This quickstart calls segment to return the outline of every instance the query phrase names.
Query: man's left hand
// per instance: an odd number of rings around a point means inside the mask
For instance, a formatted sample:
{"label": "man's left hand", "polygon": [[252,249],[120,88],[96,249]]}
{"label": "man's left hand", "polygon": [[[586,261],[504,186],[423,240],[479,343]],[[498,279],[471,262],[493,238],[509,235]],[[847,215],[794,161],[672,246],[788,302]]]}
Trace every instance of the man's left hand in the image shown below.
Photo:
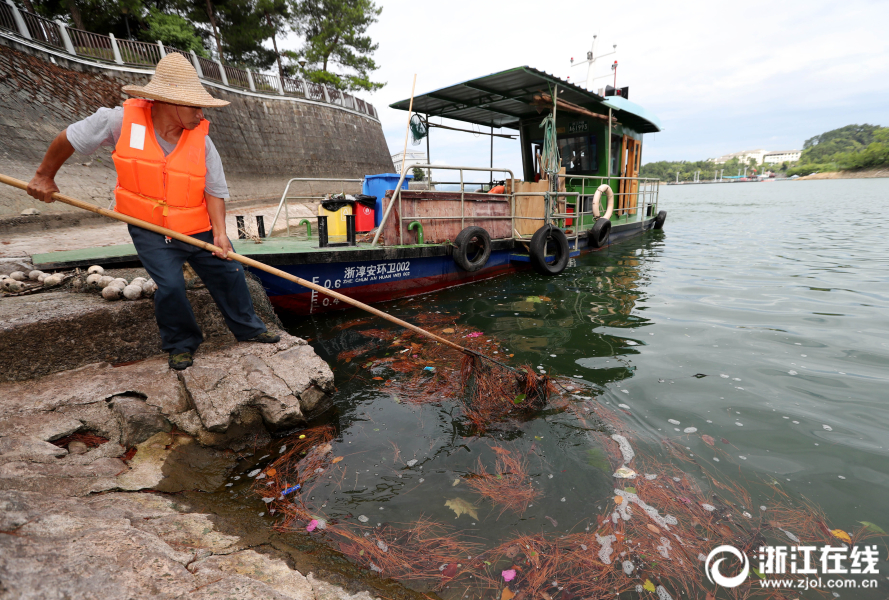
{"label": "man's left hand", "polygon": [[213,252],[213,255],[221,259],[232,260],[232,259],[227,257],[228,253],[233,251],[230,241],[225,233],[219,234],[214,233],[214,245],[218,246],[223,252],[221,253],[217,252]]}

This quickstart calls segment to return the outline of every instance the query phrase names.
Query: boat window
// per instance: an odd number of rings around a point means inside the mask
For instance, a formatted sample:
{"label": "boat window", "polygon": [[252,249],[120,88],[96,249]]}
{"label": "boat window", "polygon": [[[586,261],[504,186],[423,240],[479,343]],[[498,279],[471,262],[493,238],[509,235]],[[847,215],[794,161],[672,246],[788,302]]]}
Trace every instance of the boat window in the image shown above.
{"label": "boat window", "polygon": [[579,135],[581,136],[564,137],[558,138],[559,150],[562,164],[566,169],[566,174],[587,174],[596,173],[598,169],[597,141],[595,135]]}
{"label": "boat window", "polygon": [[611,143],[611,175],[618,176],[621,174],[621,166],[623,162],[621,157],[622,145],[622,136],[612,134]]}

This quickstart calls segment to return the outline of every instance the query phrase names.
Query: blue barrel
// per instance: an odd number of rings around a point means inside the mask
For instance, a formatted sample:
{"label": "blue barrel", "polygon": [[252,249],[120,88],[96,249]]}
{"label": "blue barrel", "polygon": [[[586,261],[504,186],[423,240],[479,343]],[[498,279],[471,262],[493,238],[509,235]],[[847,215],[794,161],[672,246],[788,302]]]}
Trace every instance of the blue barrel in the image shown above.
{"label": "blue barrel", "polygon": [[[371,196],[376,196],[375,227],[379,227],[383,214],[383,206],[382,202],[388,190],[394,190],[396,187],[400,178],[400,174],[384,173],[386,174],[366,175],[363,184],[362,193]],[[408,182],[412,179],[413,175],[406,175],[401,189],[408,189]]]}

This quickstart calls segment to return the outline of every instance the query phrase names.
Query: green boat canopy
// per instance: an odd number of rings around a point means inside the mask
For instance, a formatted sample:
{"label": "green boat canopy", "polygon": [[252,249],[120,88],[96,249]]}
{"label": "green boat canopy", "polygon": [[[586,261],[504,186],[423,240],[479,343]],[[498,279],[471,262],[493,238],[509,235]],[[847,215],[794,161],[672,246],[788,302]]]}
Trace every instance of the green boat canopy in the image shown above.
{"label": "green boat canopy", "polygon": [[[610,106],[613,110],[613,117],[642,134],[661,131],[659,120],[641,107],[622,98],[616,103],[613,96],[606,98],[567,81],[528,66],[522,66],[481,77],[415,96],[412,110],[428,117],[437,116],[484,126],[519,129],[520,120],[542,116],[541,101],[535,102],[534,95],[549,94],[558,85],[558,99],[578,105],[594,113],[607,115]],[[393,103],[389,107],[405,111],[409,109],[410,99]]]}

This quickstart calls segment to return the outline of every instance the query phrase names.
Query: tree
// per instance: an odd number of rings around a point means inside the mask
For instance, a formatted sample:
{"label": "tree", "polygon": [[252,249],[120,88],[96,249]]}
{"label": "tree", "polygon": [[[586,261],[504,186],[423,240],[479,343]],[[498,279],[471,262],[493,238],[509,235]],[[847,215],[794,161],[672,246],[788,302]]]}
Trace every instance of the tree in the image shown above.
{"label": "tree", "polygon": [[418,167],[413,167],[412,170],[413,180],[416,182],[420,182],[425,181],[425,174],[424,170]]}
{"label": "tree", "polygon": [[139,34],[142,39],[149,42],[160,41],[181,50],[188,51],[193,50],[196,54],[206,57],[207,53],[200,37],[195,31],[194,27],[184,18],[176,14],[166,14],[153,7],[149,10],[149,15],[145,20],[147,27]]}
{"label": "tree", "polygon": [[[378,47],[366,33],[369,26],[377,21],[382,9],[376,6],[373,0],[295,0],[293,22],[295,31],[304,37],[305,44],[297,53],[288,53],[289,57],[298,64],[298,68],[293,64],[288,65],[290,72],[297,71],[311,81],[328,84],[343,90],[364,90],[373,91],[381,88],[386,84],[370,81],[371,73],[379,68],[371,56]],[[338,67],[334,73],[334,66]]]}
{"label": "tree", "polygon": [[258,7],[260,0],[229,0],[216,6],[216,14],[223,42],[223,61],[240,66],[262,69],[267,68],[275,62],[277,55],[274,51],[264,47],[262,42],[276,33],[274,27],[269,25],[264,12]]}

